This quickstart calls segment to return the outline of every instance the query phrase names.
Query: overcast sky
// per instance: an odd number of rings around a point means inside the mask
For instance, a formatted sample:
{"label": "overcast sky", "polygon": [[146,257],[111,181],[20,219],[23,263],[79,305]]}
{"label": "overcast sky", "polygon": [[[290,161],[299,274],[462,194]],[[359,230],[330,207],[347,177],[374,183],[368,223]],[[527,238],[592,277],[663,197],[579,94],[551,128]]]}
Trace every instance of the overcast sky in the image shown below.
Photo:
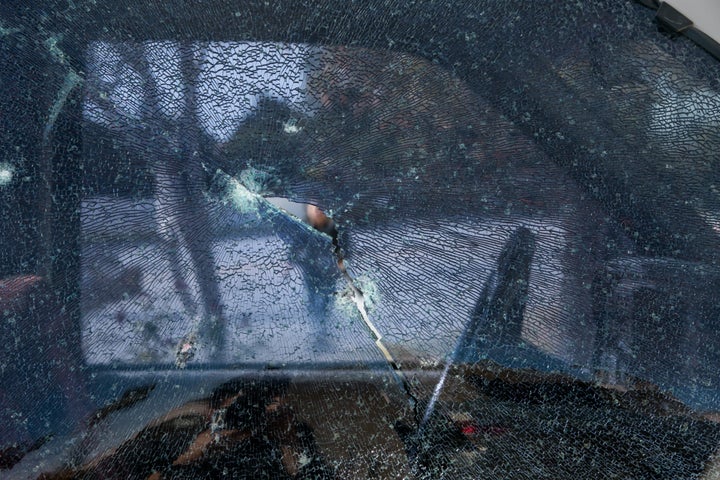
{"label": "overcast sky", "polygon": [[[309,71],[319,48],[301,44],[242,42],[194,43],[200,73],[196,86],[199,120],[206,132],[221,143],[228,140],[243,121],[251,114],[259,99],[265,97],[287,102],[300,111],[310,113],[306,84]],[[114,106],[115,111],[128,119],[138,121],[149,114],[147,107],[142,105],[145,85],[139,66],[122,58],[121,50],[143,53],[159,90],[158,102],[163,116],[177,120],[183,112],[183,88],[180,70],[180,55],[178,42],[150,42],[135,46],[125,46],[104,42],[95,42],[89,46],[87,54],[87,89],[93,90]],[[85,96],[84,111],[87,119],[101,124],[108,123],[105,107],[101,106],[90,96]]]}

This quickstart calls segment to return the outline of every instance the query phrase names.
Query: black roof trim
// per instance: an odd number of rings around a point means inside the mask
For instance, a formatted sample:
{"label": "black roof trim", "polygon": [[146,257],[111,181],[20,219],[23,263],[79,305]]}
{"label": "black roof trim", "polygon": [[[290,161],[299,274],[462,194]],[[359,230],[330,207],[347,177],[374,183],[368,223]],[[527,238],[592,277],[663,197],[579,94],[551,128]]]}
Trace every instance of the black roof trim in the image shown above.
{"label": "black roof trim", "polygon": [[656,10],[656,18],[657,22],[669,31],[673,33],[683,34],[688,38],[707,51],[716,58],[720,60],[720,43],[696,27],[692,21],[668,3],[656,0],[635,0],[643,5]]}

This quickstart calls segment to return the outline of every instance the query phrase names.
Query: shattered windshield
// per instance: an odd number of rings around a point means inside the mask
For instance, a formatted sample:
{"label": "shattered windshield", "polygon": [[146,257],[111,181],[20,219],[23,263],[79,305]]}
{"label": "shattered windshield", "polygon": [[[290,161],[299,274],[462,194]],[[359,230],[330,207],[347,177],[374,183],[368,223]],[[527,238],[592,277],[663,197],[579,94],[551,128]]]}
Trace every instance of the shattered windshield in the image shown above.
{"label": "shattered windshield", "polygon": [[636,3],[549,4],[502,2],[391,3],[368,5],[321,2],[299,10],[288,2],[191,5],[179,0],[160,5],[79,1],[0,8],[0,119],[4,154],[0,159],[0,380],[0,476],[11,478],[269,478],[714,478],[720,474],[720,338],[715,320],[720,312],[720,196],[716,185],[720,144],[720,70],[717,59]]}

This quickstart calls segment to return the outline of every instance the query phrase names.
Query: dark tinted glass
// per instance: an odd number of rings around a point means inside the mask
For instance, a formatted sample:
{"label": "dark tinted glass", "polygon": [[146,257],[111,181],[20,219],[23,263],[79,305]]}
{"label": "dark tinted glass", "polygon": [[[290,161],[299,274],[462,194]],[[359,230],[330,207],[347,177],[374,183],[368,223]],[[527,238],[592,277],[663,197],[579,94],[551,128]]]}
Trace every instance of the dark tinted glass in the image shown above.
{"label": "dark tinted glass", "polygon": [[720,71],[717,58],[653,20],[653,11],[634,3],[443,2],[403,3],[181,2],[154,4],[80,1],[0,5],[0,139],[4,151],[0,160],[0,469],[10,478],[710,478],[718,474],[720,337],[716,321],[720,312],[720,176]]}

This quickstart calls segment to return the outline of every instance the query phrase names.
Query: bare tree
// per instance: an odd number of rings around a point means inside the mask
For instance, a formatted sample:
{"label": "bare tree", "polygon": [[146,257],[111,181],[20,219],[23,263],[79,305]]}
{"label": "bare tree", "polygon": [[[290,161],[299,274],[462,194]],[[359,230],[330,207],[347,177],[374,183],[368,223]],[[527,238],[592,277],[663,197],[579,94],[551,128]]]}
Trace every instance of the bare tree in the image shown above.
{"label": "bare tree", "polygon": [[[203,196],[205,185],[202,161],[208,142],[199,122],[196,88],[199,71],[199,49],[191,44],[161,44],[149,42],[142,45],[120,44],[111,46],[119,52],[119,72],[115,72],[117,82],[128,88],[125,84],[141,83],[134,88],[142,92],[135,112],[127,113],[139,99],[125,98],[115,101],[97,91],[90,91],[86,94],[101,110],[102,123],[130,150],[143,156],[153,175],[153,200],[157,235],[169,265],[174,288],[179,295],[185,312],[192,318],[193,328],[178,346],[178,363],[184,364],[190,350],[194,351],[197,343],[211,350],[208,358],[217,358],[221,353],[225,327],[220,289],[215,272],[215,261],[212,251],[212,237],[207,206]],[[178,78],[163,82],[158,72],[177,72]],[[152,49],[160,49],[161,63],[150,57],[159,54]],[[168,99],[175,104],[175,112],[168,111]]]}

